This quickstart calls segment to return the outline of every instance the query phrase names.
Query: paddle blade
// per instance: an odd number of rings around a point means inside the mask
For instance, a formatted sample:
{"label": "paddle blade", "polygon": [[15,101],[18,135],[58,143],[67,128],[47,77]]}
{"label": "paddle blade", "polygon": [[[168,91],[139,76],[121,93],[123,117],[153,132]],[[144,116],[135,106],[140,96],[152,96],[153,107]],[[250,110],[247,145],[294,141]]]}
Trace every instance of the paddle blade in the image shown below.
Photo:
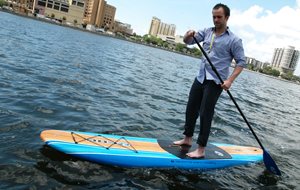
{"label": "paddle blade", "polygon": [[280,177],[281,173],[275,162],[266,150],[264,150],[263,153],[263,160],[265,165],[267,169],[267,170],[276,175],[279,175]]}

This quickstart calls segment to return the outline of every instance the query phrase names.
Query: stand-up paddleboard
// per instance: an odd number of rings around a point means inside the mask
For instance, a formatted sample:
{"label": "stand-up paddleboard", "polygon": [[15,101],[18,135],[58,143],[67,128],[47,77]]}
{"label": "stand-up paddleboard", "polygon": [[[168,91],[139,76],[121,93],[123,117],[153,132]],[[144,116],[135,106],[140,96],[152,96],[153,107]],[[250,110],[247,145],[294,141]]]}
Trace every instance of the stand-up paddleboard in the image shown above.
{"label": "stand-up paddleboard", "polygon": [[185,146],[174,146],[171,141],[163,140],[159,140],[151,138],[146,138],[123,136],[83,132],[56,130],[45,130],[40,135],[42,140],[51,147],[66,154],[97,163],[107,164],[116,166],[127,167],[177,168],[190,169],[213,169],[222,168],[240,165],[245,165],[250,163],[263,161],[263,152],[260,148],[244,146],[239,146],[227,144],[213,143],[208,144],[206,151],[205,158],[193,159],[186,156],[186,153],[196,148],[196,144],[191,147]]}

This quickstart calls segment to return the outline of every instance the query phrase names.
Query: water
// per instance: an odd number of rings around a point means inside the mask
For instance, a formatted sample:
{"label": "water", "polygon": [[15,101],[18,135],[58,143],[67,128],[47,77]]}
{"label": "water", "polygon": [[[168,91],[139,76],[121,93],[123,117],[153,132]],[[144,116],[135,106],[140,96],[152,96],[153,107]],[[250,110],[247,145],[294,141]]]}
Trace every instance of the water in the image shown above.
{"label": "water", "polygon": [[[197,59],[141,45],[49,24],[0,12],[0,160],[0,189],[299,189],[300,150],[298,145],[300,138],[300,86],[247,71],[243,72],[233,86],[231,91],[265,147],[282,171],[282,178],[267,174],[263,164],[258,164],[204,172],[157,169],[131,169],[108,166],[75,159],[59,153],[48,147],[40,140],[39,135],[42,130],[49,129],[74,130],[132,136],[162,138],[178,141],[182,136],[182,127],[184,123],[184,113],[189,89],[198,70]],[[223,93],[217,105],[210,141],[243,145],[259,146],[226,93]]]}

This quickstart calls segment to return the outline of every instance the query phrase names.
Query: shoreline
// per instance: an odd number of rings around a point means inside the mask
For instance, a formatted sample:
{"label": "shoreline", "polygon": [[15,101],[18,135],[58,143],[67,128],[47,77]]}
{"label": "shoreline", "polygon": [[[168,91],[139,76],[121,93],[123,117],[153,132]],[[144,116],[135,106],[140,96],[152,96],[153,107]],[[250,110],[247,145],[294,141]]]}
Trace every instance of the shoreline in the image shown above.
{"label": "shoreline", "polygon": [[282,81],[294,84],[300,85],[300,82],[296,82],[292,81],[277,77],[271,75],[263,74],[265,73],[260,73],[260,72],[247,69],[244,69],[250,72],[256,73],[260,75],[266,76],[266,77]]}
{"label": "shoreline", "polygon": [[[17,16],[24,17],[30,19],[47,23],[57,25],[62,27],[66,27],[72,29],[84,32],[87,32],[96,35],[98,35],[113,38],[129,42],[154,48],[160,49],[166,51],[178,54],[185,56],[191,57],[196,59],[200,59],[200,57],[192,56],[194,55],[187,54],[180,52],[168,49],[153,45],[137,41],[131,40],[113,35],[109,34],[91,31],[87,30],[87,29],[74,26],[71,26],[66,24],[54,22],[54,21],[27,15],[23,14],[17,13],[13,11],[6,10],[0,7],[0,12],[4,12],[10,14],[16,15]],[[277,77],[269,75],[255,71],[244,68],[246,70],[252,72],[269,77],[270,78],[271,78],[295,84],[300,85],[300,82],[292,81]]]}
{"label": "shoreline", "polygon": [[117,36],[105,33],[104,33],[93,31],[88,30],[84,28],[73,26],[61,23],[53,22],[55,21],[48,20],[41,18],[36,17],[18,13],[0,8],[0,11],[22,17],[28,18],[34,20],[43,22],[56,25],[63,27],[65,27],[80,31],[102,36],[109,37],[130,42],[137,44],[144,45],[149,47],[156,48],[167,51],[190,57],[197,58],[195,59],[200,59],[200,57],[194,56],[190,54],[187,54],[180,52],[157,46],[141,42],[132,40]]}

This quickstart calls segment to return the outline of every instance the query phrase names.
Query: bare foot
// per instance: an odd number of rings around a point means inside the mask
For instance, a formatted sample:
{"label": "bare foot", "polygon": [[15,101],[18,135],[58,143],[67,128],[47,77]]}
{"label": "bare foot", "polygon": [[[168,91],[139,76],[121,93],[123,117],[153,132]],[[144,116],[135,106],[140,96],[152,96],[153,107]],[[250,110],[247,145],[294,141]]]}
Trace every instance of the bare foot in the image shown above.
{"label": "bare foot", "polygon": [[183,139],[178,141],[174,141],[173,144],[174,145],[181,146],[182,145],[191,146],[192,144],[192,137],[186,137]]}
{"label": "bare foot", "polygon": [[188,156],[191,158],[203,158],[205,155],[205,147],[203,147],[199,146],[197,149],[191,152],[186,154]]}

